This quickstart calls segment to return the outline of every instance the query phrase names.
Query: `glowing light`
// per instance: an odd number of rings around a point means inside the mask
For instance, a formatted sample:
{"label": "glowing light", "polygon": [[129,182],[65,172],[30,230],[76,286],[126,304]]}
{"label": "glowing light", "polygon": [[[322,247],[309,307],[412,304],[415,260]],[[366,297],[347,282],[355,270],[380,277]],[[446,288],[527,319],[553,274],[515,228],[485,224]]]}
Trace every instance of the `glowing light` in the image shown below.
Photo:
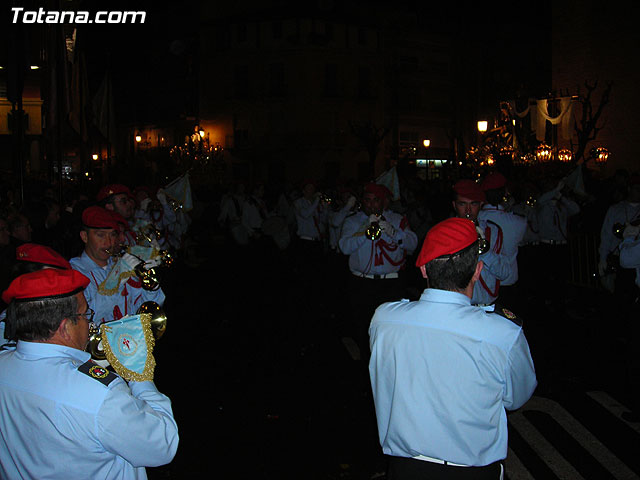
{"label": "glowing light", "polygon": [[536,152],[536,156],[537,160],[544,163],[550,161],[552,157],[552,150],[548,145],[544,144],[541,144],[537,147]]}
{"label": "glowing light", "polygon": [[423,141],[423,145],[426,149],[427,148],[430,146],[430,140],[428,139],[424,139]]}
{"label": "glowing light", "polygon": [[488,128],[488,122],[483,120],[484,121],[478,121],[477,124],[478,131],[482,133],[486,132]]}
{"label": "glowing light", "polygon": [[139,134],[138,133],[135,137],[135,141],[138,143],[142,141],[142,136]]}
{"label": "glowing light", "polygon": [[93,154],[92,157],[93,160],[98,160],[99,157],[98,154]]}
{"label": "glowing light", "polygon": [[558,159],[559,161],[564,163],[569,162],[572,160],[572,154],[571,150],[567,149],[562,149],[558,151]]}

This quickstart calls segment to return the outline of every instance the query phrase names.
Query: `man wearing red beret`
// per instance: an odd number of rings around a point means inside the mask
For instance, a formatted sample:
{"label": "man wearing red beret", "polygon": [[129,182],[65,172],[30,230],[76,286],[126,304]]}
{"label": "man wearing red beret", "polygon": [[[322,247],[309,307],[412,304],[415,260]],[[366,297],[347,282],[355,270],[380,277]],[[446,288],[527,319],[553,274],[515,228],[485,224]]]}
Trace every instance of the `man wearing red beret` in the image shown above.
{"label": "man wearing red beret", "polygon": [[472,305],[488,305],[494,302],[498,296],[500,287],[500,282],[508,277],[510,265],[506,256],[502,253],[503,233],[500,226],[490,221],[481,221],[479,215],[486,199],[485,193],[478,183],[470,179],[460,179],[453,187],[454,194],[453,207],[457,217],[468,219],[475,223],[478,233],[486,242],[488,247],[480,256],[484,266],[478,280],[475,284],[472,299]]}
{"label": "man wearing red beret", "polygon": [[171,462],[177,450],[178,434],[169,399],[159,392],[152,381],[126,383],[122,378],[92,362],[85,349],[88,341],[89,323],[93,315],[82,293],[90,280],[76,270],[60,269],[44,269],[17,277],[1,297],[8,305],[7,320],[15,331],[18,340],[16,348],[0,351],[0,478],[43,478],[58,479],[79,478],[146,478],[145,466],[158,466]]}
{"label": "man wearing red beret", "polygon": [[153,301],[162,306],[166,297],[161,288],[153,291],[143,289],[141,281],[138,277],[132,276],[125,280],[121,280],[116,289],[105,287],[106,280],[117,261],[112,257],[119,249],[119,224],[110,211],[98,206],[93,206],[86,208],[82,215],[82,229],[79,234],[85,246],[81,255],[70,260],[71,267],[85,275],[90,279],[90,283],[85,291],[85,295],[90,306],[96,313],[94,320],[96,324],[120,319],[124,316],[135,314],[140,305],[146,301]]}
{"label": "man wearing red beret", "polygon": [[499,228],[500,241],[497,236],[490,246],[495,249],[499,248],[502,255],[507,259],[508,269],[506,278],[500,278],[500,293],[501,301],[511,303],[516,301],[514,289],[519,277],[518,263],[517,258],[519,248],[527,229],[527,220],[523,217],[506,210],[504,199],[509,197],[506,177],[499,172],[495,171],[490,173],[483,179],[481,186],[487,198],[487,202],[483,206],[478,215],[478,219],[481,225],[492,224]]}
{"label": "man wearing red beret", "polygon": [[429,478],[501,479],[508,447],[506,410],[519,409],[532,395],[538,383],[528,344],[518,318],[508,310],[491,311],[471,304],[474,286],[478,281],[484,264],[479,258],[479,238],[474,223],[468,219],[452,217],[437,224],[428,231],[416,262],[428,284],[418,301],[403,300],[383,304],[376,309],[369,328],[371,353],[369,371],[375,406],[380,443],[389,460],[388,477],[397,480]]}
{"label": "man wearing red beret", "polygon": [[128,224],[125,233],[126,245],[134,245],[136,242],[136,237],[130,229],[131,225],[134,220],[135,206],[135,198],[127,186],[120,184],[110,184],[101,188],[96,198],[98,204],[108,210],[116,213],[126,220]]}
{"label": "man wearing red beret", "polygon": [[389,210],[390,192],[385,186],[372,183],[365,185],[362,197],[362,210],[346,218],[342,228],[342,233],[338,244],[342,253],[349,256],[348,264],[350,272],[348,283],[349,300],[354,331],[360,350],[361,356],[367,359],[369,351],[367,330],[371,316],[379,303],[406,297],[403,271],[407,256],[413,253],[417,246],[417,236],[411,229],[405,216]]}

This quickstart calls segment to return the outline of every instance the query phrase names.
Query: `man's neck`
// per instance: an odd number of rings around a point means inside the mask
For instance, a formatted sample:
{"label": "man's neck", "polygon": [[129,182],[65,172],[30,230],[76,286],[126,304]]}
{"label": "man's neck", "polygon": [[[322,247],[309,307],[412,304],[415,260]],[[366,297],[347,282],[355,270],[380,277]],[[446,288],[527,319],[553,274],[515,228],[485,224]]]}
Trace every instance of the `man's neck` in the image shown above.
{"label": "man's neck", "polygon": [[85,252],[88,257],[97,265],[101,267],[104,267],[108,265],[108,260],[105,261],[95,258],[85,249]]}

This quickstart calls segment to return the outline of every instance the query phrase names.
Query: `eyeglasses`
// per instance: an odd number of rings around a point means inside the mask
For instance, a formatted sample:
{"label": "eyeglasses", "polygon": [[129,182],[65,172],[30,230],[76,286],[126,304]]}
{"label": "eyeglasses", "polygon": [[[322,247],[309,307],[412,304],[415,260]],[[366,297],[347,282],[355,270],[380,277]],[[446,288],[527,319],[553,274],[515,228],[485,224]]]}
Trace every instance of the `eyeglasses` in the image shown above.
{"label": "eyeglasses", "polygon": [[71,317],[80,316],[84,317],[90,324],[92,322],[95,314],[95,313],[94,309],[88,308],[86,312],[82,313],[78,313],[70,315],[69,316]]}

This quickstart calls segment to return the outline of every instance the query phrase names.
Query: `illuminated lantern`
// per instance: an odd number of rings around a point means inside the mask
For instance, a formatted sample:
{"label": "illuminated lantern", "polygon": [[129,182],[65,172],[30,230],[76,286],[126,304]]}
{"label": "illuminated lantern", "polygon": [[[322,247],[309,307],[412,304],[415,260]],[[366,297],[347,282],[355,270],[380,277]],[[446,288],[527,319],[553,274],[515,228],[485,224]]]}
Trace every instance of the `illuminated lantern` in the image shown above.
{"label": "illuminated lantern", "polygon": [[604,165],[608,160],[610,153],[605,147],[596,147],[591,150],[591,157],[594,158],[594,159],[597,164]]}
{"label": "illuminated lantern", "polygon": [[565,148],[558,151],[558,160],[561,162],[566,163],[571,161],[572,159],[572,154],[571,150]]}
{"label": "illuminated lantern", "polygon": [[542,163],[545,163],[550,161],[552,157],[552,150],[548,145],[544,144],[540,144],[537,148],[536,150],[536,154],[535,154],[538,161]]}

